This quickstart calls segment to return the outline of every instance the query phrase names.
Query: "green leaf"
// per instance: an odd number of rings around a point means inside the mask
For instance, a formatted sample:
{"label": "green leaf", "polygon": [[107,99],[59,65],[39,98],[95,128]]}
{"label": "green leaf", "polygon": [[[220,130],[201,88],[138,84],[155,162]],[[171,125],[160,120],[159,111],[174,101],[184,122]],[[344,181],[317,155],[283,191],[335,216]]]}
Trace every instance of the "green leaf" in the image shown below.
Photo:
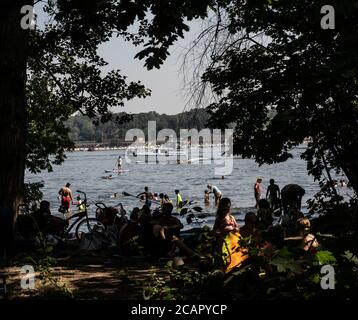
{"label": "green leaf", "polygon": [[283,247],[278,253],[278,256],[282,258],[289,259],[293,257],[293,253],[289,251],[287,247]]}
{"label": "green leaf", "polygon": [[284,257],[276,256],[271,262],[272,265],[276,267],[278,272],[286,272],[291,271],[296,273],[302,271],[302,267],[300,263],[301,262],[296,261],[292,259],[282,258]]}
{"label": "green leaf", "polygon": [[341,256],[343,257],[357,265],[358,265],[358,257],[352,253],[348,250],[343,253],[345,254]]}
{"label": "green leaf", "polygon": [[319,265],[326,265],[330,264],[332,265],[336,264],[336,259],[330,251],[318,251],[315,256],[317,261]]}
{"label": "green leaf", "polygon": [[321,279],[321,275],[317,274],[312,275],[309,279],[311,279],[309,280],[316,284],[320,283]]}

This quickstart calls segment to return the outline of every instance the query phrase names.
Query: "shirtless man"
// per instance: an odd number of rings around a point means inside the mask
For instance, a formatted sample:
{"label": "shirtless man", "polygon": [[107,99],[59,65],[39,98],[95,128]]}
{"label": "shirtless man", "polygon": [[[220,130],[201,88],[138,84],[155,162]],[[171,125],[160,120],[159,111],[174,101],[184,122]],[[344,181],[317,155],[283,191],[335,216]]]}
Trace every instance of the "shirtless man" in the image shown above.
{"label": "shirtless man", "polygon": [[74,204],[72,196],[72,192],[70,188],[70,183],[67,183],[66,185],[59,190],[59,194],[61,197],[61,206],[64,211],[65,209],[65,213],[68,213],[70,208],[70,203]]}
{"label": "shirtless man", "polygon": [[277,209],[275,208],[280,206],[280,190],[278,185],[276,184],[275,183],[274,179],[270,179],[270,184],[267,189],[266,195],[266,199],[270,202],[270,208],[274,210]]}
{"label": "shirtless man", "polygon": [[146,186],[145,185],[144,192],[141,193],[136,196],[138,198],[142,196],[144,196],[145,204],[146,205],[150,208],[152,203],[153,198],[153,194],[150,192],[148,187]]}
{"label": "shirtless man", "polygon": [[254,188],[254,195],[256,202],[255,208],[258,208],[258,204],[260,199],[261,199],[262,192],[263,192],[261,184],[262,180],[261,178],[257,178]]}

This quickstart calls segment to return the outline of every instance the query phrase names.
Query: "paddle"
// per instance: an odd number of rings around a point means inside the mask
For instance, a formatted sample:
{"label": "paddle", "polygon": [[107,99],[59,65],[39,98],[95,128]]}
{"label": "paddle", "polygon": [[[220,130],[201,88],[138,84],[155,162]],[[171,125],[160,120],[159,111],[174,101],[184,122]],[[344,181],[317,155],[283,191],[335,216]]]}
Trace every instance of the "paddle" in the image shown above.
{"label": "paddle", "polygon": [[122,194],[122,195],[127,196],[129,196],[137,198],[138,197],[127,192],[123,191]]}
{"label": "paddle", "polygon": [[202,219],[206,218],[208,216],[204,213],[200,214],[199,215],[198,213],[197,218]]}
{"label": "paddle", "polygon": [[[134,197],[138,199],[140,198],[137,196],[124,191],[122,193],[123,196],[129,196]],[[152,202],[158,204],[160,204],[160,201],[153,200],[149,200]]]}

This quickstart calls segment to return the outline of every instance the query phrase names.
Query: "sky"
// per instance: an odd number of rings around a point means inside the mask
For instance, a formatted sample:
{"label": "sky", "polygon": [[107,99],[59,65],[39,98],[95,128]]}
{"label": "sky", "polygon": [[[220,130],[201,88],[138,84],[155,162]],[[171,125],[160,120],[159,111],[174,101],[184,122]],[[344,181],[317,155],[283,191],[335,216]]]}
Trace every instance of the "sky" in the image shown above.
{"label": "sky", "polygon": [[[129,113],[135,113],[155,111],[161,114],[176,114],[187,110],[185,94],[183,90],[183,77],[180,71],[183,55],[190,42],[194,40],[196,34],[201,30],[201,22],[193,22],[189,24],[191,30],[185,34],[185,38],[177,41],[170,50],[170,55],[160,69],[147,70],[144,66],[144,60],[133,59],[135,55],[140,49],[127,42],[120,38],[114,38],[100,47],[98,52],[100,56],[110,64],[106,67],[106,71],[117,69],[121,70],[122,74],[128,76],[127,81],[141,81],[146,87],[152,91],[151,96],[144,99],[134,99],[130,101],[125,101],[125,106],[112,111],[125,111]],[[35,7],[36,14],[38,15],[37,21],[40,25],[47,20],[46,14],[42,12],[41,7]]]}
{"label": "sky", "polygon": [[194,32],[188,32],[186,38],[179,41],[170,49],[171,54],[159,70],[157,69],[147,70],[144,66],[144,60],[133,59],[135,55],[140,49],[121,39],[117,38],[113,39],[101,46],[99,53],[109,64],[108,68],[116,69],[120,69],[124,75],[128,76],[128,81],[136,81],[140,80],[144,85],[152,91],[151,96],[144,99],[137,99],[127,102],[125,107],[120,110],[132,113],[155,111],[159,113],[174,114],[180,113],[184,110],[186,103],[185,95],[182,89],[183,85],[183,78],[180,72],[180,68],[182,61],[182,56],[185,46],[194,38]]}

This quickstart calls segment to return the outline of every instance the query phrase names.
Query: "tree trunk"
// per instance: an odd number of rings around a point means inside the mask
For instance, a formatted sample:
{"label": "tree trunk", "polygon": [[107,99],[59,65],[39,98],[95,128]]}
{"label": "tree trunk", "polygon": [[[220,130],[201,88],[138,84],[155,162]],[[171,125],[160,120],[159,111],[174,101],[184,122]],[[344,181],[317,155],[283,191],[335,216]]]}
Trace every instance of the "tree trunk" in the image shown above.
{"label": "tree trunk", "polygon": [[[28,50],[29,30],[22,29],[20,23],[23,16],[20,11],[22,6],[32,4],[29,0],[1,0],[0,9],[0,120],[0,200],[2,208],[2,217],[0,217],[3,223],[0,227],[2,233],[0,247],[4,248],[8,250],[13,242],[13,227],[16,219],[18,204],[22,203],[23,193],[25,162],[26,109],[25,87],[26,79],[26,67],[28,55]],[[9,217],[4,217],[7,211],[6,208],[9,209]],[[10,222],[5,224],[4,221]]]}

